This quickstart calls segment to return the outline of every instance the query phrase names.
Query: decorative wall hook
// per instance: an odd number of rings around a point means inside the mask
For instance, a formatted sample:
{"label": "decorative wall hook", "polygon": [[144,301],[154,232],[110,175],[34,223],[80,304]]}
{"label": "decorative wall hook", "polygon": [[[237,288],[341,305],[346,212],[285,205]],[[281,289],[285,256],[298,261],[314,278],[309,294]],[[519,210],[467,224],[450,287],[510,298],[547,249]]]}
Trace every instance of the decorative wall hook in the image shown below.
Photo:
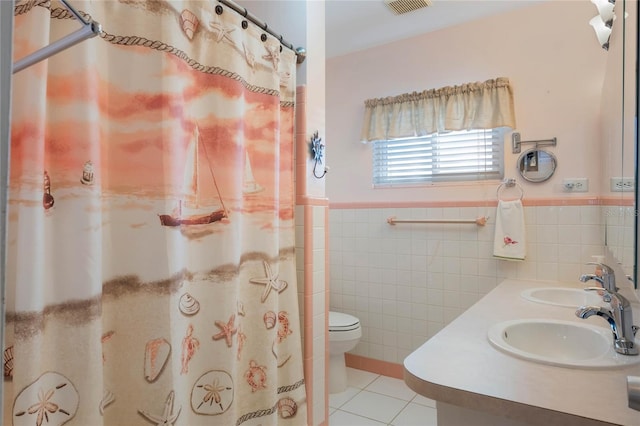
{"label": "decorative wall hook", "polygon": [[322,138],[319,137],[318,130],[312,136],[310,142],[310,153],[313,161],[315,161],[313,172],[314,176],[319,179],[324,177],[329,169],[326,166],[321,176],[317,174],[316,169],[319,163],[323,165],[324,151],[325,146],[322,142]]}

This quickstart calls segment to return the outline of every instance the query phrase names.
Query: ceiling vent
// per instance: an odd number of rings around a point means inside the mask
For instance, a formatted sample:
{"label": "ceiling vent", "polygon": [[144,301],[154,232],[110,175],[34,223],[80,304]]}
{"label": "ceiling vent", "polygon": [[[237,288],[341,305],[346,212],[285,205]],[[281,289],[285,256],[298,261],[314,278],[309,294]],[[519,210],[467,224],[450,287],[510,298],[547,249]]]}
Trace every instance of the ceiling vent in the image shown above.
{"label": "ceiling vent", "polygon": [[419,9],[427,7],[431,5],[431,0],[384,0],[384,3],[397,15],[407,13]]}

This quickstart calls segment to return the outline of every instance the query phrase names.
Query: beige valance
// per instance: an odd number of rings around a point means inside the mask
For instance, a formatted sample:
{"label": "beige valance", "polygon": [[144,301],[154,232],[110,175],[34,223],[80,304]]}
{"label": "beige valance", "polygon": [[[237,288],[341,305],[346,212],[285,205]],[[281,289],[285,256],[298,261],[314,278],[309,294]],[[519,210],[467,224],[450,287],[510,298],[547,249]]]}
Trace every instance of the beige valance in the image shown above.
{"label": "beige valance", "polygon": [[365,100],[364,120],[361,137],[361,141],[366,142],[399,138],[422,136],[447,130],[487,129],[501,127],[515,128],[515,118],[513,98],[513,92],[508,78],[502,77],[485,81],[403,94],[398,96]]}

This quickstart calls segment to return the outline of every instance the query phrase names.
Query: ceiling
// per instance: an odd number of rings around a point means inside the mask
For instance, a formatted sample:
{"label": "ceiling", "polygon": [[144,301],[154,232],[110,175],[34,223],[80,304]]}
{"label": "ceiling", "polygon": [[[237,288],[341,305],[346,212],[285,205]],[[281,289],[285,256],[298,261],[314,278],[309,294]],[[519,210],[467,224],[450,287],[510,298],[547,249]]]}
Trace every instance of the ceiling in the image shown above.
{"label": "ceiling", "polygon": [[327,0],[325,4],[326,58],[338,56],[407,38],[481,18],[536,4],[546,0],[432,0],[432,6],[396,16],[385,4],[383,0]]}

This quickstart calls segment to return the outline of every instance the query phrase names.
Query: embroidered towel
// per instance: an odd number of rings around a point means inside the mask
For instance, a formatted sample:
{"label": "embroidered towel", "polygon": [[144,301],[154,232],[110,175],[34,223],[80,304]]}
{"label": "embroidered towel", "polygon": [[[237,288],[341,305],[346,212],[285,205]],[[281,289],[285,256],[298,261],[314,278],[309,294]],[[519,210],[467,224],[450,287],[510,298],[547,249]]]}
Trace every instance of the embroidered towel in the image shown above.
{"label": "embroidered towel", "polygon": [[494,242],[494,257],[506,260],[524,260],[526,252],[525,235],[524,212],[522,204],[520,200],[516,200],[504,201],[500,200],[497,207]]}

